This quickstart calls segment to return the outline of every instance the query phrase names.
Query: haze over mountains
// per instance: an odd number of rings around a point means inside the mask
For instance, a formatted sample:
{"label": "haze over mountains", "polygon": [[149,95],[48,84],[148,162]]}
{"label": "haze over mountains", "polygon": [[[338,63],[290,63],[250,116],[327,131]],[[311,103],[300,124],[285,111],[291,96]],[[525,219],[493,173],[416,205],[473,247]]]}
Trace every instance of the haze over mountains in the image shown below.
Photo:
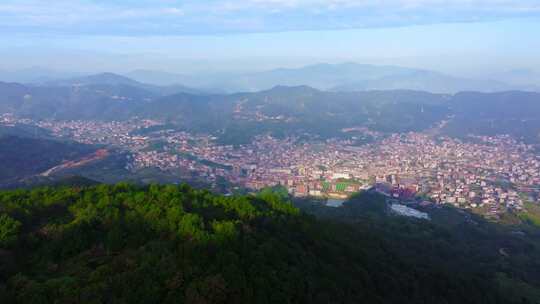
{"label": "haze over mountains", "polygon": [[[0,82],[0,115],[10,113],[20,118],[29,118],[35,122],[43,120],[104,122],[119,121],[124,123],[149,119],[158,123],[160,128],[211,135],[217,144],[238,146],[251,143],[257,136],[267,134],[277,138],[309,138],[318,140],[339,139],[348,140],[353,145],[362,145],[371,141],[370,136],[359,135],[358,130],[369,130],[383,134],[430,131],[436,129],[440,134],[463,139],[470,135],[510,135],[522,142],[540,145],[540,92],[510,90],[518,86],[492,81],[470,80],[453,77],[435,72],[397,67],[350,64],[320,64],[297,69],[280,69],[264,72],[232,75],[218,74],[207,77],[199,77],[141,70],[123,75],[108,73],[85,75],[74,75],[53,79],[37,73],[34,82]],[[14,143],[20,147],[41,146],[54,152],[57,160],[62,160],[65,155],[78,155],[78,147],[48,142],[51,138],[39,129],[18,128],[17,132],[9,128],[0,133],[6,143]],[[114,172],[115,181],[133,177],[126,172],[126,156],[115,153],[107,162],[108,172]],[[514,71],[506,75],[515,84],[535,75],[533,71]],[[102,180],[103,168],[100,164],[89,176]],[[9,150],[9,159],[18,160],[18,148]],[[15,178],[16,182],[38,172],[30,171]],[[52,164],[45,162],[42,169]],[[156,175],[152,173],[143,177]]]}
{"label": "haze over mountains", "polygon": [[0,304],[66,303],[327,304],[540,304],[540,44],[540,0],[463,0],[459,1],[397,0],[51,0],[3,0],[0,4],[0,260]]}
{"label": "haze over mountains", "polygon": [[[79,73],[60,72],[46,69],[36,68],[12,72],[0,72],[0,81],[35,84],[62,85],[81,83],[86,84],[102,83],[131,85],[139,87],[143,86],[148,90],[172,94],[175,90],[194,93],[215,93],[266,90],[278,85],[298,86],[305,85],[322,90],[347,91],[376,90],[417,90],[435,93],[456,93],[462,91],[472,91],[491,92],[511,90],[521,90],[540,91],[540,76],[532,70],[515,70],[494,75],[493,79],[473,79],[453,76],[434,71],[394,66],[384,66],[352,63],[332,64],[323,63],[297,68],[283,68],[265,71],[244,73],[232,72],[208,73],[192,75],[185,73],[177,73],[139,69],[124,74],[126,78],[106,79],[110,77],[114,78],[112,73],[103,73],[95,75],[86,75]],[[150,86],[158,86],[162,89],[157,89]]]}
{"label": "haze over mountains", "polygon": [[[364,83],[376,83],[383,78],[408,79],[413,83],[410,69],[353,65],[319,65],[297,70],[285,69],[256,74],[250,78],[259,81],[257,87],[265,87],[277,82],[286,82],[292,86],[276,86],[256,92],[221,94],[211,90],[194,89],[183,85],[161,86],[143,83],[117,74],[105,73],[35,84],[0,83],[0,113],[11,113],[35,119],[94,120],[126,120],[134,117],[154,119],[176,125],[187,130],[211,133],[224,139],[224,143],[240,144],[250,140],[253,136],[267,132],[284,135],[305,132],[325,137],[339,135],[342,128],[363,126],[377,131],[390,132],[422,131],[448,118],[453,117],[447,127],[453,134],[462,136],[471,133],[491,135],[496,134],[511,134],[525,141],[540,142],[540,93],[515,91],[495,92],[475,92],[451,94],[398,89],[400,80],[387,82],[394,87],[389,90],[353,90],[354,86],[342,91],[335,88],[337,84],[349,79],[364,77],[360,70],[372,78]],[[444,81],[444,76],[431,77],[432,72],[416,73],[419,78],[427,77],[444,85],[453,83]],[[294,81],[298,77],[306,77],[306,82],[314,86],[298,85]],[[456,89],[462,80],[452,78]],[[231,78],[231,83],[242,79]],[[316,87],[324,87],[331,90],[322,90]],[[468,81],[469,87],[475,83]],[[499,85],[500,91],[505,86]]]}
{"label": "haze over mountains", "polygon": [[83,73],[70,72],[64,71],[57,71],[57,70],[39,67],[31,67],[28,68],[13,70],[4,69],[0,68],[0,81],[7,82],[30,83],[38,83],[50,81],[59,79],[63,79],[76,77],[83,76]]}
{"label": "haze over mountains", "polygon": [[379,66],[349,63],[335,65],[329,64],[318,64],[296,69],[279,69],[268,71],[241,75],[226,82],[224,87],[237,91],[245,90],[252,91],[264,90],[280,84],[293,86],[306,85],[323,90],[353,91],[360,90],[382,90],[397,89],[420,90],[438,93],[451,93],[468,90],[485,91],[494,91],[510,89],[510,87],[495,81],[480,81],[453,77],[437,72],[392,66]]}
{"label": "haze over mountains", "polygon": [[[513,86],[487,81],[469,81],[433,72],[393,67],[379,67],[364,65],[344,64],[311,66],[300,69],[282,69],[221,79],[199,78],[165,73],[140,71],[129,74],[137,79],[111,73],[104,73],[23,84],[0,82],[0,114],[11,113],[19,117],[40,120],[128,121],[134,118],[156,120],[169,128],[213,135],[219,144],[236,146],[250,143],[257,135],[268,134],[279,137],[310,135],[321,139],[339,138],[350,139],[357,145],[369,141],[369,137],[357,137],[342,130],[349,128],[364,128],[375,132],[390,133],[421,132],[442,125],[442,135],[464,138],[469,134],[484,135],[508,134],[525,143],[540,144],[540,92],[511,91],[489,92],[490,85],[499,90]],[[5,140],[20,145],[50,145],[36,140],[49,139],[42,131],[20,129],[17,134],[4,133]],[[72,147],[52,143],[60,158],[73,152]],[[236,88],[241,93],[223,93],[218,90],[202,89],[222,81],[219,88]],[[461,89],[459,93],[436,93],[420,90],[425,85],[445,92]],[[32,143],[21,142],[5,136],[36,137]],[[115,172],[123,172],[125,157],[121,156],[122,161],[115,161]],[[11,159],[16,159],[18,149],[10,150]],[[461,92],[463,90],[481,87],[485,90]],[[361,81],[354,85],[346,82],[354,79]],[[191,86],[178,85],[176,81],[183,81]],[[274,85],[274,83],[287,83],[291,86]],[[252,90],[272,86],[268,89]]]}

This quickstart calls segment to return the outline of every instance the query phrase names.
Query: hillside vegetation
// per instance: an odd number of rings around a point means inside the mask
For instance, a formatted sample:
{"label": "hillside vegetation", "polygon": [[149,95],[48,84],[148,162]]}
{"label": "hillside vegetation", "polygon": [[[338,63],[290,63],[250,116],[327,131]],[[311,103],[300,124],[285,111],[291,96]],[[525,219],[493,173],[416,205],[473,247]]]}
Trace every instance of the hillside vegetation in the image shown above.
{"label": "hillside vegetation", "polygon": [[34,86],[0,83],[0,113],[13,113],[19,116],[36,119],[83,120],[126,120],[136,118],[158,120],[172,127],[193,132],[204,132],[218,137],[220,143],[237,145],[250,142],[256,135],[270,133],[275,136],[311,134],[323,138],[344,137],[343,128],[362,127],[381,132],[396,132],[425,131],[448,119],[444,134],[460,137],[470,134],[486,135],[509,134],[528,143],[540,143],[540,93],[513,91],[492,93],[466,92],[450,95],[407,90],[367,91],[322,91],[306,86],[278,86],[264,91],[232,94],[206,94],[193,92],[189,90],[160,90],[156,92],[153,88],[121,76],[105,74],[64,83]]}
{"label": "hillside vegetation", "polygon": [[96,151],[96,147],[70,142],[63,142],[49,139],[21,137],[8,135],[4,136],[0,133],[0,162],[1,166],[0,173],[0,187],[18,182],[21,179],[29,177],[43,172],[68,160],[73,160]]}
{"label": "hillside vegetation", "polygon": [[[300,211],[282,196],[267,190],[255,196],[219,196],[204,190],[196,190],[184,185],[151,186],[141,187],[124,184],[87,187],[44,188],[0,192],[0,302],[5,303],[405,303],[538,303],[540,282],[537,241],[532,237],[516,236],[512,239],[501,233],[488,234],[483,225],[466,233],[432,223],[381,215],[376,210],[381,207],[377,197],[361,196],[349,204],[369,207],[362,217],[343,222],[329,219],[317,219]],[[506,245],[501,251],[474,245],[476,240],[498,238]]]}

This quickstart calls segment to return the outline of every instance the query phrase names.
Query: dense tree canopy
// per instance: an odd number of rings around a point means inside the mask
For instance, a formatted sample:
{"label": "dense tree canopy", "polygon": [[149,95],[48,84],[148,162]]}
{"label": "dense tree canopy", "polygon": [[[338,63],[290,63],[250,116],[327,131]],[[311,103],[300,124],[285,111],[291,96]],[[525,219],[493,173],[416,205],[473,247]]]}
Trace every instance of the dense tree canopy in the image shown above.
{"label": "dense tree canopy", "polygon": [[[361,223],[341,223],[329,220],[319,220],[298,210],[281,194],[266,190],[258,195],[224,197],[183,185],[154,185],[143,187],[126,184],[86,187],[64,187],[0,192],[0,302],[5,303],[376,303],[537,303],[539,281],[522,269],[538,269],[538,263],[530,260],[526,253],[520,253],[522,265],[513,271],[505,270],[504,265],[515,265],[497,253],[493,256],[478,256],[473,247],[461,245],[451,233],[428,223],[411,220],[364,218]],[[466,262],[466,254],[470,254],[471,262]]]}

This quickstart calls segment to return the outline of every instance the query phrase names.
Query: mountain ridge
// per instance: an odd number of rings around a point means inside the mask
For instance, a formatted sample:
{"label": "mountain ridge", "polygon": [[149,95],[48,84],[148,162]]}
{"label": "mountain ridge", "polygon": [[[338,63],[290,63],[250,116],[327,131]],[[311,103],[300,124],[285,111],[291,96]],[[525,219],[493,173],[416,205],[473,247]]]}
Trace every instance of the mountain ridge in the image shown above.
{"label": "mountain ridge", "polygon": [[[39,69],[42,80],[27,81],[32,84],[50,85],[54,84],[93,83],[98,78],[105,78],[115,75],[115,82],[135,86],[142,86],[146,89],[166,95],[171,94],[176,90],[200,94],[215,93],[253,92],[267,90],[279,85],[306,85],[322,90],[346,91],[399,89],[428,91],[434,93],[456,93],[460,91],[473,91],[492,92],[510,90],[525,90],[540,91],[540,85],[525,81],[524,76],[529,75],[537,75],[532,72],[513,71],[493,75],[496,80],[455,76],[432,70],[389,65],[378,65],[349,62],[335,64],[327,63],[318,63],[295,68],[278,68],[254,72],[184,73],[168,72],[156,70],[138,69],[123,73],[112,73],[106,72],[97,74],[77,75],[73,77],[64,77],[71,74],[51,71],[48,77],[45,69]],[[13,81],[20,82],[21,78],[13,71]],[[0,80],[9,80],[7,76],[3,76]]]}
{"label": "mountain ridge", "polygon": [[[470,91],[453,94],[435,94],[423,91],[405,90],[378,90],[343,92],[324,91],[308,86],[275,86],[265,91],[228,94],[201,95],[183,92],[164,96],[126,85],[100,85],[56,87],[36,87],[0,83],[0,113],[13,113],[23,117],[42,119],[93,120],[126,120],[134,117],[151,119],[176,124],[188,130],[225,136],[227,131],[249,128],[256,134],[270,130],[289,135],[293,132],[305,132],[339,137],[343,128],[364,126],[376,131],[389,132],[422,131],[453,115],[455,119],[448,124],[450,134],[461,135],[472,133],[485,135],[510,134],[534,142],[540,140],[540,118],[540,92],[511,91],[488,93]],[[500,121],[498,125],[493,124],[494,120]],[[250,140],[250,136],[239,142]],[[514,127],[525,124],[523,128]]]}
{"label": "mountain ridge", "polygon": [[182,92],[200,95],[208,94],[211,91],[206,91],[202,89],[198,89],[186,86],[178,83],[166,85],[162,85],[150,84],[138,81],[126,76],[120,74],[109,72],[104,72],[96,74],[92,74],[80,77],[58,80],[47,82],[40,85],[47,86],[90,86],[95,85],[124,86],[128,86],[144,90],[159,96],[164,96]]}
{"label": "mountain ridge", "polygon": [[[379,90],[396,89],[422,90],[434,93],[454,93],[465,90],[471,90],[491,92],[512,89],[520,89],[531,88],[531,86],[506,84],[502,81],[492,80],[473,79],[448,75],[440,72],[424,69],[412,68],[388,65],[380,65],[364,64],[349,62],[336,64],[324,63],[313,64],[297,68],[279,68],[263,71],[243,73],[228,73],[202,74],[198,77],[181,75],[171,73],[168,77],[166,72],[160,72],[161,77],[170,78],[165,82],[173,82],[181,79],[185,85],[197,87],[218,87],[226,89],[229,93],[243,91],[258,91],[267,90],[278,85],[287,85],[291,86],[306,85],[322,90],[341,90],[348,91],[381,89]],[[142,79],[151,80],[151,74],[159,73],[153,70],[145,79],[144,73],[137,75]]]}

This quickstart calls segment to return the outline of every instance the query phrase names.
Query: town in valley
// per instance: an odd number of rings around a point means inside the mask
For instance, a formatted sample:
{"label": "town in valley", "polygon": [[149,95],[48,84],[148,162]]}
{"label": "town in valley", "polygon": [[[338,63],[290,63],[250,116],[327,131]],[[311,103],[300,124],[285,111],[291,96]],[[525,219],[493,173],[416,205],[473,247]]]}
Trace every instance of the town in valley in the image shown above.
{"label": "town in valley", "polygon": [[[33,120],[18,118],[12,115],[2,115],[0,122],[5,125],[23,124],[36,126],[50,131],[52,135],[82,143],[98,145],[130,153],[126,167],[134,171],[146,168],[155,168],[186,178],[204,180],[222,191],[229,193],[240,190],[259,190],[266,187],[283,186],[294,196],[339,199],[345,199],[356,192],[371,189],[403,202],[413,202],[421,204],[450,204],[460,208],[473,209],[485,215],[495,217],[509,210],[522,211],[525,202],[540,202],[538,195],[540,184],[540,157],[533,146],[518,142],[509,136],[470,136],[464,139],[451,138],[432,132],[413,132],[401,134],[383,134],[363,128],[342,130],[355,133],[347,139],[321,139],[301,137],[275,138],[269,135],[257,135],[250,144],[237,146],[217,144],[214,136],[207,134],[196,134],[170,128],[157,121],[135,119],[121,122]],[[354,135],[371,138],[366,143],[358,144]]]}

